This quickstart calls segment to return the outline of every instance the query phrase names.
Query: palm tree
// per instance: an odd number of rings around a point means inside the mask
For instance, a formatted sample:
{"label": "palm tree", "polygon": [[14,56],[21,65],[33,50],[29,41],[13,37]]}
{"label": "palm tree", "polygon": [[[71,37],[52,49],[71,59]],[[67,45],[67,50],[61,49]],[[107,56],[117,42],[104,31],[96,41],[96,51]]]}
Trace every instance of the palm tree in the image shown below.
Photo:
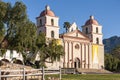
{"label": "palm tree", "polygon": [[68,22],[64,22],[64,24],[63,25],[66,30],[67,33],[69,29],[71,24]]}

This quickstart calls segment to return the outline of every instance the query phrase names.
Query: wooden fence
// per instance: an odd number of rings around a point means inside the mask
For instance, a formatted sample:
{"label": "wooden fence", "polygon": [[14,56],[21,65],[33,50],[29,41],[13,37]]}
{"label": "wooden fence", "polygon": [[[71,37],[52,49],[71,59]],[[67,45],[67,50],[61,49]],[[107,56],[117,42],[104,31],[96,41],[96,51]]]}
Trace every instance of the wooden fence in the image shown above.
{"label": "wooden fence", "polygon": [[[20,70],[8,70],[10,69],[2,70],[0,68],[0,80],[41,80],[45,80],[45,75],[58,74],[59,76],[59,78],[57,79],[61,80],[61,68],[60,68],[57,70],[50,69],[52,70],[45,69],[44,67],[41,69],[35,69],[27,70],[24,68],[23,68]],[[36,78],[37,76],[37,79]]]}

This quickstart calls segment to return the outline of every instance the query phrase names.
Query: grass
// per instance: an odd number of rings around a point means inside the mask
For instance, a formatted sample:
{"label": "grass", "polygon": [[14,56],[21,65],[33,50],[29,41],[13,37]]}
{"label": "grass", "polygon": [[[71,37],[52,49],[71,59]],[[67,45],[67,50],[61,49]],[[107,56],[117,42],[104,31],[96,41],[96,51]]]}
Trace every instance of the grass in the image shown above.
{"label": "grass", "polygon": [[[67,75],[62,75],[62,80],[120,80],[120,74],[69,74]],[[49,75],[49,77],[54,77],[59,78],[59,76],[57,75]],[[47,75],[47,77],[48,77],[48,76]],[[46,78],[46,80],[47,80],[47,79]]]}

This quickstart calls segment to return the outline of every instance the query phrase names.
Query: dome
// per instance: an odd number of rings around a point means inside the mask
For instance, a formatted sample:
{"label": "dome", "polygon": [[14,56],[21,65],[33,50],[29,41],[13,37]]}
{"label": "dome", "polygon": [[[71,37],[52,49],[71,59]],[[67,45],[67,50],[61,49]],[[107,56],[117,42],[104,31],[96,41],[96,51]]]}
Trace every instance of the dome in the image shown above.
{"label": "dome", "polygon": [[90,16],[90,19],[86,21],[85,25],[89,25],[94,24],[95,25],[99,25],[99,22],[98,24],[97,20],[94,19],[94,16]]}
{"label": "dome", "polygon": [[53,11],[51,11],[49,6],[46,6],[46,9],[40,13],[40,17],[47,15],[50,16],[54,17],[55,15]]}

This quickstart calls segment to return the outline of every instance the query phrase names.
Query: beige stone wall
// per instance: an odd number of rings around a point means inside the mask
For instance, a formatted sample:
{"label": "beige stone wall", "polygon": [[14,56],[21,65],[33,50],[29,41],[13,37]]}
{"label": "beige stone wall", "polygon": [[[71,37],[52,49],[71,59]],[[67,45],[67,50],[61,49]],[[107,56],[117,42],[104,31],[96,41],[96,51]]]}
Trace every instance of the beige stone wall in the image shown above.
{"label": "beige stone wall", "polygon": [[[96,45],[94,44],[93,46],[96,46],[98,48],[98,50],[96,54],[98,55],[96,56],[95,60],[99,62],[95,62],[93,57],[95,56],[95,53],[93,53],[93,51],[92,51],[92,55],[94,54],[94,56],[92,56],[92,67],[93,69],[102,69],[104,67],[104,45]],[[93,47],[92,48],[93,48]],[[97,60],[96,59],[97,59]]]}
{"label": "beige stone wall", "polygon": [[59,69],[59,66],[62,66],[59,61],[55,61],[54,63],[44,63],[47,65],[47,69]]}
{"label": "beige stone wall", "polygon": [[102,41],[102,35],[96,34],[92,34],[93,38],[93,43],[96,44],[96,38],[99,38],[99,44],[103,44]]}
{"label": "beige stone wall", "polygon": [[22,54],[18,53],[16,52],[18,51],[13,50],[12,54],[10,51],[11,50],[7,50],[5,54],[4,54],[2,58],[0,55],[0,61],[2,59],[6,59],[10,61],[12,61],[13,57],[14,58],[18,59],[22,61],[23,59]]}
{"label": "beige stone wall", "polygon": [[65,53],[64,58],[64,67],[67,67],[68,56],[67,52],[68,54],[68,42],[65,41],[64,44]]}
{"label": "beige stone wall", "polygon": [[46,25],[51,25],[51,19],[55,20],[54,21],[54,26],[57,26],[58,28],[59,24],[59,18],[58,17],[54,17],[48,16],[46,14]]}
{"label": "beige stone wall", "polygon": [[98,50],[99,54],[98,53],[99,63],[99,68],[101,69],[103,65],[104,68],[104,46],[102,45],[100,45]]}
{"label": "beige stone wall", "polygon": [[59,39],[59,27],[50,26],[46,26],[46,36],[47,38],[51,38],[51,31],[54,31],[54,37],[55,39]]}
{"label": "beige stone wall", "polygon": [[89,67],[91,70],[93,62],[92,61],[92,46],[90,42],[89,49]]}
{"label": "beige stone wall", "polygon": [[98,28],[98,34],[102,34],[102,27],[103,26],[99,25],[100,26],[92,24],[93,28],[92,26],[92,32],[95,33],[96,33],[96,28]]}
{"label": "beige stone wall", "polygon": [[[74,63],[77,58],[80,62],[80,68],[84,68],[88,69],[86,68],[91,68],[92,63],[91,59],[91,55],[92,57],[90,50],[91,52],[91,43],[89,41],[85,40],[78,39],[72,38],[70,38],[64,37],[64,42],[65,42],[64,46],[65,50],[65,55],[64,60],[63,58],[64,64],[65,66],[63,67],[70,68],[74,68],[74,66],[75,68]],[[74,33],[72,34],[70,35],[73,36],[74,36],[75,33]],[[80,46],[78,47],[80,48],[76,48],[76,45]],[[83,36],[82,37],[83,39]]]}

